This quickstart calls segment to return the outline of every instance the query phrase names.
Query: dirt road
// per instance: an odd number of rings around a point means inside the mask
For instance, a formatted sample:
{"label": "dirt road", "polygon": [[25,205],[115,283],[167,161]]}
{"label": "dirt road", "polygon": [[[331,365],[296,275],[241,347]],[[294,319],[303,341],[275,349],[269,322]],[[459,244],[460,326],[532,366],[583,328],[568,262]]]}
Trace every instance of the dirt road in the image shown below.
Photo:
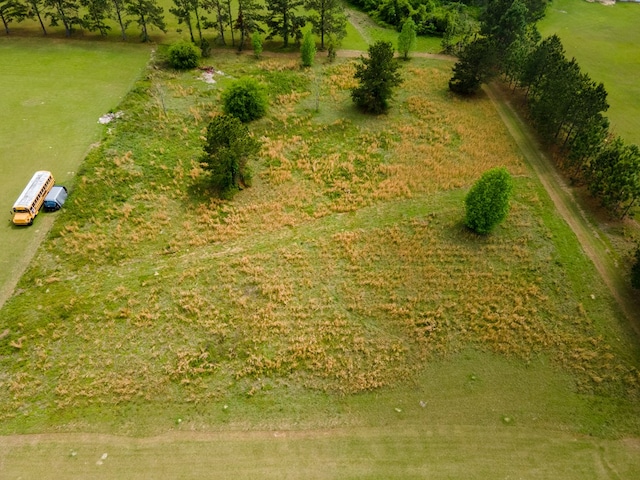
{"label": "dirt road", "polygon": [[557,172],[552,162],[540,147],[535,135],[511,104],[509,96],[496,84],[491,84],[483,88],[493,102],[500,116],[519,147],[529,165],[544,187],[554,204],[558,212],[575,234],[587,256],[593,263],[635,331],[640,337],[640,303],[624,274],[623,266],[619,266],[615,253],[610,250],[603,238],[603,233],[587,217],[569,188]]}

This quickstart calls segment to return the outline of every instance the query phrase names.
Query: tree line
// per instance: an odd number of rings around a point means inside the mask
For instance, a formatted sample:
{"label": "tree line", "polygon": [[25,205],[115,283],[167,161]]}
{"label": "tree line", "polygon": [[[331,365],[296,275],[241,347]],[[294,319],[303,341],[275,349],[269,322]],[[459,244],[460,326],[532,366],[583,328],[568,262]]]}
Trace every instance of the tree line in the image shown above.
{"label": "tree line", "polygon": [[609,121],[604,114],[609,106],[605,87],[582,71],[575,58],[568,59],[561,41],[556,35],[543,39],[536,27],[537,15],[531,15],[528,5],[524,0],[492,0],[481,16],[480,34],[463,47],[449,84],[451,91],[466,95],[475,93],[481,85],[497,75],[502,75],[515,92],[518,88],[526,100],[528,117],[540,136],[545,142],[558,148],[560,165],[574,181],[583,183],[594,197],[615,216],[624,218],[640,200],[640,150],[637,145],[626,143],[609,128]]}
{"label": "tree line", "polygon": [[[238,0],[232,5],[232,0],[172,0],[173,4],[169,11],[188,31],[191,41],[205,47],[208,43],[203,36],[203,30],[211,29],[215,31],[219,43],[225,45],[229,42],[241,49],[255,32],[266,34],[266,39],[281,37],[285,48],[291,39],[300,44],[303,26],[310,21],[314,33],[319,36],[322,50],[329,44],[337,44],[346,34],[346,16],[340,0],[267,0],[263,2],[256,0]],[[115,22],[123,40],[127,38],[127,30],[133,22],[138,25],[142,41],[148,41],[150,28],[156,28],[166,33],[165,11],[155,0],[0,0],[0,15],[6,34],[10,34],[10,25],[28,19],[37,22],[44,35],[48,34],[47,28],[63,26],[67,37],[79,29],[107,35]]]}
{"label": "tree line", "polygon": [[449,32],[463,28],[470,28],[474,21],[474,9],[462,2],[454,0],[348,0],[354,5],[366,12],[374,19],[380,23],[399,30],[407,19],[411,19],[415,23],[417,34],[443,37]]}
{"label": "tree line", "polygon": [[[562,169],[575,181],[582,182],[596,199],[616,217],[625,218],[640,199],[640,147],[628,143],[611,131],[608,119],[603,113],[609,108],[605,86],[593,80],[579,66],[575,58],[568,59],[560,39],[556,35],[542,39],[525,0],[492,0],[481,16],[481,27],[478,35],[463,46],[449,83],[450,90],[463,95],[474,94],[486,82],[496,75],[502,75],[514,91],[519,89],[526,102],[529,119],[542,139],[559,150],[558,160]],[[638,246],[631,266],[631,283],[634,288],[640,288],[640,246]]]}
{"label": "tree line", "polygon": [[54,27],[63,26],[67,37],[71,36],[74,32],[81,29],[106,35],[111,28],[110,20],[116,21],[122,37],[126,40],[126,31],[130,24],[134,22],[139,26],[142,40],[146,42],[149,38],[149,29],[154,26],[166,33],[166,25],[164,19],[164,9],[157,4],[156,0],[0,0],[0,15],[6,34],[10,34],[10,25],[15,22],[20,22],[28,19],[37,22],[44,35],[48,34],[47,27]]}

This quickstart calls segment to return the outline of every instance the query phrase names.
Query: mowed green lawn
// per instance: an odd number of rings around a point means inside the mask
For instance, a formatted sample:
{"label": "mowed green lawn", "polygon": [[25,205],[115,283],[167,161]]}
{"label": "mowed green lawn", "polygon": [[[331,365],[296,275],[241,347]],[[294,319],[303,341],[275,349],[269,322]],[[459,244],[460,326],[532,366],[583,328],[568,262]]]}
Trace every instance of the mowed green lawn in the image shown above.
{"label": "mowed green lawn", "polygon": [[20,438],[18,447],[0,436],[5,478],[108,479],[147,479],[151,478],[208,479],[390,479],[408,480],[419,479],[475,480],[520,478],[530,480],[605,480],[618,478],[633,479],[640,475],[636,460],[640,450],[636,444],[577,437],[567,433],[505,429],[493,431],[472,426],[438,427],[411,424],[405,428],[339,429],[320,432],[268,432],[225,434],[171,434],[145,439],[73,435],[56,440],[26,437]]}
{"label": "mowed green lawn", "polygon": [[[260,430],[239,428],[248,412],[241,407],[242,401],[230,401],[226,409],[221,401],[212,401],[197,406],[198,411],[227,418],[218,421],[219,431],[204,430],[202,418],[178,412],[162,434],[144,437],[83,433],[0,436],[0,465],[5,478],[48,478],[137,479],[160,478],[199,479],[203,478],[238,479],[449,479],[480,480],[503,478],[583,480],[588,479],[638,478],[640,474],[640,442],[636,439],[605,439],[577,434],[574,430],[592,407],[587,400],[571,393],[571,379],[540,361],[524,366],[490,355],[468,352],[427,366],[421,379],[411,388],[344,397],[338,400],[317,399],[316,427],[310,429],[294,423],[301,413],[294,402],[283,416],[292,421]],[[267,402],[263,405],[266,426],[273,415]],[[144,419],[146,410],[138,412],[136,421]]]}
{"label": "mowed green lawn", "polygon": [[589,73],[594,81],[603,82],[609,94],[610,109],[607,113],[614,131],[626,140],[640,145],[640,4],[621,3],[611,6],[605,6],[598,3],[590,3],[580,0],[554,0],[545,18],[540,24],[540,30],[543,36],[558,34],[561,39],[569,57],[575,56],[583,70]]}
{"label": "mowed green lawn", "polygon": [[17,228],[12,225],[10,212],[12,205],[36,170],[51,170],[58,183],[72,185],[75,172],[92,144],[100,139],[104,127],[98,123],[98,118],[118,105],[120,101],[140,74],[149,57],[150,46],[28,38],[5,38],[0,38],[0,149],[0,177],[2,184],[0,191],[0,205],[4,213],[0,228],[0,305],[12,286],[8,284],[18,274],[36,244],[37,237],[51,221],[46,215],[40,215],[31,228]]}

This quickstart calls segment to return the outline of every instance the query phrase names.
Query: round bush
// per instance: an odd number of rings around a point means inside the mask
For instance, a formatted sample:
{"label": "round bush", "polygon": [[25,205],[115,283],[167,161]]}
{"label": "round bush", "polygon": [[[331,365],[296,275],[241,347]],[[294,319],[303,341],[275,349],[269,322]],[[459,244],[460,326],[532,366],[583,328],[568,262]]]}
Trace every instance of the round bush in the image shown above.
{"label": "round bush", "polygon": [[465,219],[465,225],[469,228],[480,234],[488,234],[491,230],[505,219],[509,210],[509,199],[512,189],[512,179],[508,172],[505,168],[495,168],[485,172],[482,176],[470,190],[465,199],[466,214]]}
{"label": "round bush", "polygon": [[263,87],[253,78],[241,78],[235,82],[223,92],[222,96],[223,104],[223,110],[225,114],[234,116],[244,123],[260,118],[266,114],[268,102],[266,93]]}
{"label": "round bush", "polygon": [[169,64],[174,68],[180,70],[185,70],[194,68],[198,66],[198,62],[201,54],[199,48],[187,41],[180,41],[171,45],[168,50]]}

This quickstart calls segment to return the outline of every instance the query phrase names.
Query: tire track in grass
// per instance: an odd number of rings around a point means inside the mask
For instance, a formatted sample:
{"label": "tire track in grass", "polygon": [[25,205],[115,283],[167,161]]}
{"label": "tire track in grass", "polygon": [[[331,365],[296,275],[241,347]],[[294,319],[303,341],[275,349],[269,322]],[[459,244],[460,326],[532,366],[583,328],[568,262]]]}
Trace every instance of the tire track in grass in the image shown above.
{"label": "tire track in grass", "polygon": [[587,218],[572,193],[558,173],[548,156],[543,152],[532,131],[512,106],[507,95],[496,83],[482,87],[494,104],[500,116],[530,167],[539,179],[563,220],[567,223],[576,236],[588,258],[591,260],[616,301],[638,336],[640,336],[640,304],[620,267],[614,254],[603,240],[603,236],[598,227]]}

